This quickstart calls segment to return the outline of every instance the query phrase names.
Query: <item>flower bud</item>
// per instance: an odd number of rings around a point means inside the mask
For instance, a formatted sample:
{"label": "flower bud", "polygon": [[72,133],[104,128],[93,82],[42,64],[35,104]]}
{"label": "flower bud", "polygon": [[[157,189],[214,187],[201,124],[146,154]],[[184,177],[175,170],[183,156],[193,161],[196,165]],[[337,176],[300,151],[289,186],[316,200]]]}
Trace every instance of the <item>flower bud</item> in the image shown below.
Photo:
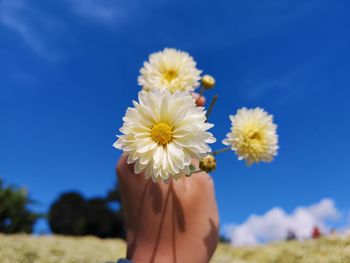
{"label": "flower bud", "polygon": [[200,169],[206,172],[210,172],[214,170],[215,170],[216,166],[216,160],[213,155],[208,155],[204,157],[200,160],[199,167]]}
{"label": "flower bud", "polygon": [[214,87],[215,85],[215,80],[213,76],[209,75],[204,75],[202,78],[201,83],[202,81],[202,86],[206,89],[210,89]]}

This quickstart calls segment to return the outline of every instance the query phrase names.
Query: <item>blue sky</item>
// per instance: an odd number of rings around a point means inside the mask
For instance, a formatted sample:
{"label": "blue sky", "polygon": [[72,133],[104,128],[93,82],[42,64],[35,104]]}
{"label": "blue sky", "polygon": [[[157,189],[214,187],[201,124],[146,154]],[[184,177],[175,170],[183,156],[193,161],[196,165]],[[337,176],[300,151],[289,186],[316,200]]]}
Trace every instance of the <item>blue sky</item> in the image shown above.
{"label": "blue sky", "polygon": [[217,88],[207,93],[208,98],[218,93],[220,98],[210,120],[217,125],[212,129],[219,142],[226,135],[230,124],[228,116],[241,107],[262,107],[275,116],[280,138],[280,152],[272,164],[261,164],[248,168],[231,153],[226,153],[218,157],[218,170],[213,174],[222,225],[239,224],[252,214],[262,214],[277,205],[289,213],[297,206],[317,203],[324,198],[332,198],[343,215],[350,209],[349,189],[350,171],[347,161],[350,155],[350,105],[349,101],[350,35],[349,2],[317,0],[299,1],[286,0],[278,1],[165,1],[59,0],[55,1],[1,0],[0,5],[0,175],[9,183],[26,186],[32,197],[40,202],[36,209],[45,210],[61,191],[78,190],[90,197],[104,194],[115,182],[114,167],[120,153],[112,147],[126,109],[136,97],[139,89],[136,81],[140,67],[149,54],[165,47],[174,47],[189,52],[198,63],[198,68],[217,77]]}

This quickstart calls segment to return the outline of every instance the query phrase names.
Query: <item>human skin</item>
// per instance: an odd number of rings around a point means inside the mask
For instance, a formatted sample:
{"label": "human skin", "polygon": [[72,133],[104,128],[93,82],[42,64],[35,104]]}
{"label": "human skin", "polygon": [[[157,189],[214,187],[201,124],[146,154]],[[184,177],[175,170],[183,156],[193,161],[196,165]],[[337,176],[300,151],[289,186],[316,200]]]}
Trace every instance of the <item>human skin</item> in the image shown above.
{"label": "human skin", "polygon": [[[136,263],[208,263],[216,248],[218,241],[218,233],[219,219],[212,178],[204,172],[194,174],[190,177],[183,177],[177,181],[173,180],[168,183],[154,183],[150,180],[145,180],[144,174],[134,174],[133,165],[126,164],[127,156],[122,156],[119,161],[117,167],[118,180],[120,185],[123,204],[126,218],[127,238],[127,258]],[[195,102],[200,106],[204,105],[204,97],[199,97]],[[198,161],[193,160],[193,164],[198,167]]]}

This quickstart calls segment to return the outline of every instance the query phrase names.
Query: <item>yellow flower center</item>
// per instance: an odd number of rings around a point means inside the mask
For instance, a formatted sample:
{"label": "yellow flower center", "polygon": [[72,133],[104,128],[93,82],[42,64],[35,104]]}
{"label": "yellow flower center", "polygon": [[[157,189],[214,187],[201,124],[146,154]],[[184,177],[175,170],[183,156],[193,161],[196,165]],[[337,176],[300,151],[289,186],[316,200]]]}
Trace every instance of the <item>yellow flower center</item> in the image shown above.
{"label": "yellow flower center", "polygon": [[172,139],[172,127],[165,123],[159,123],[155,125],[154,125],[151,132],[151,136],[153,140],[159,144],[163,145],[163,146],[169,143]]}
{"label": "yellow flower center", "polygon": [[249,136],[249,139],[255,140],[253,139],[257,140],[261,140],[262,138],[261,139],[261,134],[258,132],[254,132],[253,134]]}
{"label": "yellow flower center", "polygon": [[168,70],[167,70],[163,73],[163,77],[169,82],[170,82],[177,77],[178,74],[176,70],[170,69]]}
{"label": "yellow flower center", "polygon": [[267,148],[266,142],[264,138],[264,131],[248,131],[244,136],[242,141],[237,141],[239,142],[234,143],[237,149],[237,151],[238,155],[243,156],[247,159],[249,165],[253,163],[253,162],[257,162],[261,160],[262,156],[266,153],[266,146]]}

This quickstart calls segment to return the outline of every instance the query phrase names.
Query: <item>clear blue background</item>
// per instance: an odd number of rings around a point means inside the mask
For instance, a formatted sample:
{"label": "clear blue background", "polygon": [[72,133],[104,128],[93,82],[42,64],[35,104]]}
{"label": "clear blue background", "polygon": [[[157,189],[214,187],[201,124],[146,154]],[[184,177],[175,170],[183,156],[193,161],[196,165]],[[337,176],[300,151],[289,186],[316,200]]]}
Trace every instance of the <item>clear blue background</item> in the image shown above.
{"label": "clear blue background", "polygon": [[[290,211],[296,206],[314,203],[325,197],[331,197],[342,210],[350,209],[349,187],[350,181],[349,159],[350,155],[350,80],[349,76],[350,60],[350,2],[345,0],[271,1],[165,1],[59,0],[55,1],[1,0],[0,6],[0,175],[6,182],[27,187],[33,199],[41,202],[34,208],[44,212],[61,191],[78,190],[88,197],[103,195],[115,182],[114,167],[121,153],[112,147],[126,109],[136,97],[139,89],[136,81],[140,67],[149,54],[167,47],[173,47],[189,52],[198,63],[198,67],[217,78],[216,89],[205,94],[209,100],[216,92],[221,96],[210,120],[217,125],[212,129],[220,143],[231,126],[228,117],[241,107],[262,107],[274,115],[280,137],[280,152],[272,164],[261,164],[248,168],[230,152],[218,157],[218,170],[213,173],[222,224],[240,223],[253,213],[261,214],[276,205]],[[40,232],[47,227],[43,224],[38,226]],[[214,148],[222,147],[219,142]]]}

